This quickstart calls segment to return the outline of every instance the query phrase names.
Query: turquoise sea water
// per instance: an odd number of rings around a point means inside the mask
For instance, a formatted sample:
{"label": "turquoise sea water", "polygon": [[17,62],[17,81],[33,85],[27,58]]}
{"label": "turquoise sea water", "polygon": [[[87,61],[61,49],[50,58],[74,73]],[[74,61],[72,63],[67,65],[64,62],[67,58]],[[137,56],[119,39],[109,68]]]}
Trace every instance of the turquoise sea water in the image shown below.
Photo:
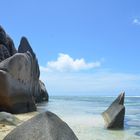
{"label": "turquoise sea water", "polygon": [[126,113],[125,116],[125,123],[124,130],[116,130],[112,131],[110,130],[106,130],[104,127],[104,121],[101,115],[102,112],[114,101],[116,97],[90,97],[66,96],[51,96],[50,99],[49,103],[43,103],[38,106],[38,109],[41,111],[47,110],[51,111],[55,113],[67,123],[72,129],[80,140],[140,140],[140,97],[126,97],[125,100]]}

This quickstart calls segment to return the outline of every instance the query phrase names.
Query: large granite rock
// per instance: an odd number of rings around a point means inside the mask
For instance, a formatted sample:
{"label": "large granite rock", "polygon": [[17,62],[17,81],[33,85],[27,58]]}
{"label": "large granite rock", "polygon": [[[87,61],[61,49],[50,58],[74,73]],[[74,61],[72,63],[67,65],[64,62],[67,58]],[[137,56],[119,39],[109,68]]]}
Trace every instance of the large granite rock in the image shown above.
{"label": "large granite rock", "polygon": [[1,25],[0,27],[0,44],[6,45],[6,33],[2,27]]}
{"label": "large granite rock", "polygon": [[39,80],[40,74],[40,72],[37,58],[30,45],[28,41],[25,37],[22,37],[19,47],[18,52],[16,50],[13,41],[6,33],[2,27],[0,25],[0,111],[6,111],[12,113],[22,113],[26,112],[35,111],[36,107],[35,102],[48,101],[48,94],[44,84]]}
{"label": "large granite rock", "polygon": [[6,45],[9,52],[10,56],[15,55],[13,54],[17,53],[17,51],[14,44],[13,40],[11,39],[9,35],[7,35],[6,38]]}
{"label": "large granite rock", "polygon": [[35,111],[36,109],[35,101],[33,97],[33,89],[35,85],[33,85],[32,72],[32,58],[29,52],[27,53],[23,53],[21,54],[17,53],[11,57],[8,58],[0,63],[0,100],[1,98],[0,105],[0,111],[6,111],[12,113],[22,113],[26,112]]}
{"label": "large granite rock", "polygon": [[38,103],[42,102],[43,101],[48,101],[49,97],[48,98],[48,93],[46,89],[45,85],[40,79],[39,82],[39,93],[40,94],[36,95],[35,101]]}
{"label": "large granite rock", "polygon": [[111,129],[122,129],[124,126],[124,120],[125,112],[124,99],[125,93],[121,93],[117,98],[109,107],[106,111],[102,113],[103,118],[104,118],[106,124],[106,128]]}
{"label": "large granite rock", "polygon": [[3,139],[6,140],[19,140],[20,137],[20,140],[78,140],[78,139],[74,133],[68,125],[57,116],[54,114],[50,112],[46,112],[41,114],[40,114],[31,119],[26,122],[22,124],[16,128]]}
{"label": "large granite rock", "polygon": [[39,68],[38,61],[35,54],[32,49],[26,37],[22,37],[20,43],[18,50],[18,53],[23,53],[30,52],[30,53],[32,57],[32,76],[33,74],[32,78],[33,82],[32,85],[34,85],[33,90],[33,95],[35,99],[36,102],[47,101],[48,101],[48,94],[46,89],[44,83],[39,80],[40,72]]}
{"label": "large granite rock", "polygon": [[[7,49],[6,51],[7,51],[8,55],[6,58],[5,56],[3,60],[15,54],[16,52],[17,54],[17,51],[14,45],[14,43],[12,39],[11,39],[9,35],[7,35],[3,28],[0,26],[0,46],[1,44],[0,49],[1,47],[2,45],[4,49],[5,48],[4,50]],[[3,57],[5,53],[1,50],[0,50],[0,54],[1,52],[0,57],[3,52]]]}
{"label": "large granite rock", "polygon": [[8,50],[5,45],[1,44],[0,45],[0,62],[10,57],[9,51]]}
{"label": "large granite rock", "polygon": [[28,51],[29,51],[34,58],[36,58],[36,56],[31,47],[26,37],[22,37],[20,43],[19,47],[18,48],[18,52],[20,53],[24,53]]}

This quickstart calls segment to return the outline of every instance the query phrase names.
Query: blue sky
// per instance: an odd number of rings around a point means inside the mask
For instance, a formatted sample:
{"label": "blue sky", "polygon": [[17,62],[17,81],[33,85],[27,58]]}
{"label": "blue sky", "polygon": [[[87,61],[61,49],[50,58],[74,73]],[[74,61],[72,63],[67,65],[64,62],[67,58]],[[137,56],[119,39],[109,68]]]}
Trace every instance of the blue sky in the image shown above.
{"label": "blue sky", "polygon": [[115,95],[124,90],[127,95],[140,95],[140,41],[140,0],[72,0],[68,1],[64,0],[35,0],[37,1],[30,0],[15,0],[11,1],[5,0],[1,1],[0,16],[0,23],[14,40],[16,47],[18,47],[21,36],[26,36],[29,40],[30,43],[38,58],[41,71],[41,78],[45,83],[50,95],[56,94],[58,95],[63,94],[70,95],[74,94],[83,95],[91,94],[92,95]]}

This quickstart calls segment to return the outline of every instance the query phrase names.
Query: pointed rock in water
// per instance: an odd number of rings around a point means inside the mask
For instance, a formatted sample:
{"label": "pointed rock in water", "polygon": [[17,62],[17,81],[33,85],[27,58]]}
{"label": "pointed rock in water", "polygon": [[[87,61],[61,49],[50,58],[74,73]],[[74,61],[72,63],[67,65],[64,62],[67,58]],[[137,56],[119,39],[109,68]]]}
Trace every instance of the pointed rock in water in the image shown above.
{"label": "pointed rock in water", "polygon": [[138,131],[134,134],[137,136],[140,136],[140,131]]}
{"label": "pointed rock in water", "polygon": [[125,93],[121,93],[114,102],[110,105],[108,109],[102,113],[102,115],[104,119],[106,124],[106,128],[111,129],[122,129],[124,126],[124,120],[125,112],[124,99]]}
{"label": "pointed rock in water", "polygon": [[4,139],[5,140],[19,140],[20,137],[20,140],[78,140],[78,139],[70,127],[62,120],[56,115],[50,112],[45,112],[36,116],[25,122],[16,128],[7,135]]}

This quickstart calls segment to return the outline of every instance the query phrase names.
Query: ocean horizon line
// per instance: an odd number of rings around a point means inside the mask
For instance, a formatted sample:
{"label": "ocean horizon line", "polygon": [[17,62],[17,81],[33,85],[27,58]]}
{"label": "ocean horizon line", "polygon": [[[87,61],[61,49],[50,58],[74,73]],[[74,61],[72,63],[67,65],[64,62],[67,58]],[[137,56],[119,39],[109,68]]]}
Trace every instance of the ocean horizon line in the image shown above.
{"label": "ocean horizon line", "polygon": [[[73,94],[69,95],[71,94],[53,94],[49,96],[52,97],[60,97],[58,96],[63,97],[61,96],[68,97],[103,97],[101,98],[106,97],[115,97],[118,95],[86,95],[80,94],[82,95],[78,94],[80,95],[76,94],[75,95]],[[126,98],[132,97],[135,98],[140,98],[140,96],[138,95],[125,95]]]}

